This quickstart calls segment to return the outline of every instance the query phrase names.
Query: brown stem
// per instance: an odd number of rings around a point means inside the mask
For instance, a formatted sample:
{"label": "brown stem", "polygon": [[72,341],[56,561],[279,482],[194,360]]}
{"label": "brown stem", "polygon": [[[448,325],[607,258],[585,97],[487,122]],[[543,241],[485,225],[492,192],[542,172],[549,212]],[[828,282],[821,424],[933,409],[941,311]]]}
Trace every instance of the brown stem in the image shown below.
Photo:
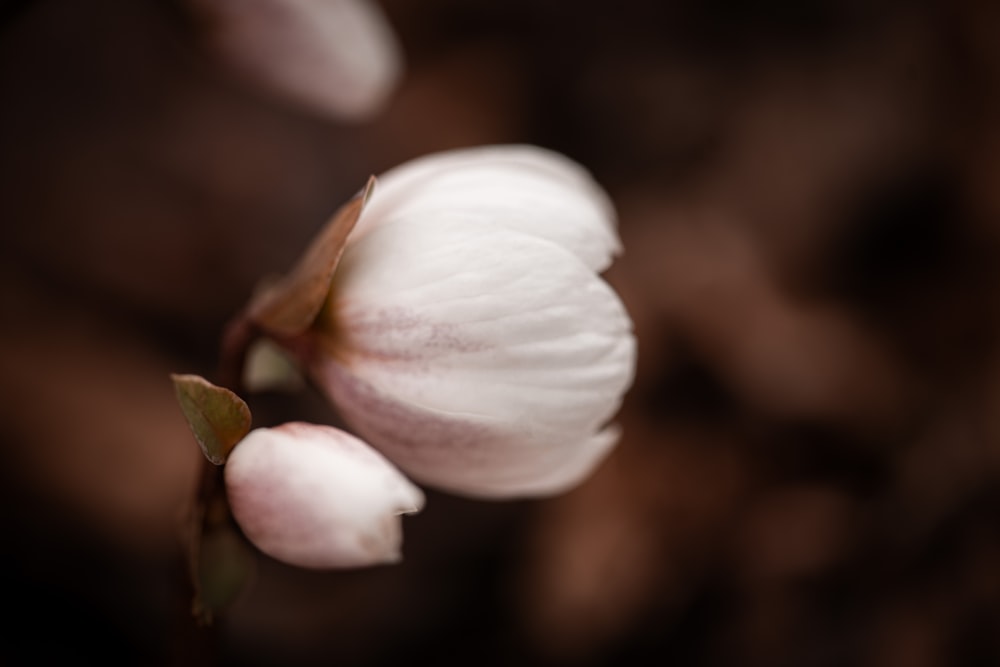
{"label": "brown stem", "polygon": [[177,588],[185,593],[175,599],[173,613],[173,621],[175,633],[166,663],[171,667],[195,667],[216,665],[219,661],[218,645],[219,639],[219,631],[217,626],[208,627],[192,611],[192,600],[197,600],[197,592],[190,568],[190,557],[180,548],[172,574]]}
{"label": "brown stem", "polygon": [[218,530],[232,521],[226,496],[223,475],[223,467],[214,465],[205,460],[203,463],[202,474],[195,501],[193,530],[189,564],[191,580],[194,591],[193,604],[193,611],[201,624],[211,625],[213,611],[202,598],[201,577],[202,541],[206,533]]}
{"label": "brown stem", "polygon": [[243,393],[243,371],[249,347],[263,333],[243,312],[228,323],[223,332],[221,343],[219,367],[219,381],[221,385],[230,389],[238,394]]}
{"label": "brown stem", "polygon": [[200,479],[184,526],[183,537],[178,540],[178,549],[172,575],[179,593],[175,602],[174,619],[175,638],[172,643],[168,662],[170,666],[210,666],[218,663],[218,630],[211,622],[201,601],[201,583],[199,573],[200,546],[206,523],[206,507],[212,502],[211,498],[217,493],[219,468],[203,459]]}

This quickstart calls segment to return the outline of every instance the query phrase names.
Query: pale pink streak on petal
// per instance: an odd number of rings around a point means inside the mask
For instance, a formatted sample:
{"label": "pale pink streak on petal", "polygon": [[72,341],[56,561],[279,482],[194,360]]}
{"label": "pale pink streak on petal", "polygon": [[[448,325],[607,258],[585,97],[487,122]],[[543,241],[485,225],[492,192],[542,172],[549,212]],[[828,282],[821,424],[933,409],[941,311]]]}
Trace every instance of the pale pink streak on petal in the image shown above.
{"label": "pale pink streak on petal", "polygon": [[480,414],[517,423],[520,428],[562,429],[582,433],[593,432],[617,411],[621,395],[631,382],[636,350],[630,320],[619,299],[606,283],[560,246],[536,237],[496,226],[470,227],[461,220],[415,218],[379,226],[346,251],[325,320],[320,322],[317,335],[324,352],[342,360],[354,373],[388,395],[437,411]]}
{"label": "pale pink streak on petal", "polygon": [[491,497],[545,495],[577,483],[606,454],[616,439],[602,429],[617,409],[633,374],[635,347],[630,321],[615,293],[573,254],[551,241],[495,225],[471,226],[450,217],[430,219],[422,215],[377,226],[346,250],[329,306],[314,332],[317,355],[309,363],[314,380],[328,394],[350,425],[408,473],[428,484],[465,494]]}

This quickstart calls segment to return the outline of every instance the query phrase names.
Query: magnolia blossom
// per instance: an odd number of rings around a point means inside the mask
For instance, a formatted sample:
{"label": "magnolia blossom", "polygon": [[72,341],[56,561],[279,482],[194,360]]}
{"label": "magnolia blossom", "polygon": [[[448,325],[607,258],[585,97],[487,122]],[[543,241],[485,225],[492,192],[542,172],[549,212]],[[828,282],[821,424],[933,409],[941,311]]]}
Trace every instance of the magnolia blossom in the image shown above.
{"label": "magnolia blossom", "polygon": [[471,496],[500,498],[548,495],[578,484],[602,459],[618,440],[618,429],[610,423],[633,376],[636,349],[630,319],[614,291],[598,275],[620,250],[613,208],[605,194],[581,167],[558,154],[527,146],[501,146],[440,153],[411,162],[383,174],[347,243],[322,312],[311,328],[293,344],[309,373],[354,431],[420,483]]}
{"label": "magnolia blossom", "polygon": [[353,436],[333,427],[291,422],[275,428],[261,428],[250,432],[232,451],[224,470],[227,493],[233,514],[247,538],[266,554],[289,564],[310,568],[349,567],[398,562],[402,539],[399,515],[417,512],[423,507],[424,495],[382,456]]}

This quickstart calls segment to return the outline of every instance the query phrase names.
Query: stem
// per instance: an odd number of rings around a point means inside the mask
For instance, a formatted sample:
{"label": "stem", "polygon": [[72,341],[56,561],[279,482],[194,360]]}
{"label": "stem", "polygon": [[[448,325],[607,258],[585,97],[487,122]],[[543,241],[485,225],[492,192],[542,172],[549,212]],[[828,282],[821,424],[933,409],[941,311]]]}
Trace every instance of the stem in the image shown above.
{"label": "stem", "polygon": [[189,550],[189,571],[194,594],[192,600],[193,604],[192,609],[201,625],[210,625],[212,621],[213,609],[207,606],[203,596],[201,575],[202,545],[205,534],[219,529],[231,520],[223,479],[223,467],[214,465],[204,459],[202,470],[202,474],[197,493],[194,507],[192,543]]}
{"label": "stem", "polygon": [[218,650],[219,632],[201,602],[201,585],[199,573],[200,547],[206,524],[207,509],[219,487],[218,475],[222,470],[203,459],[200,479],[186,520],[185,535],[179,542],[173,574],[180,594],[174,604],[174,624],[176,635],[171,647],[169,663],[170,667],[207,666],[218,664]]}
{"label": "stem", "polygon": [[182,547],[177,555],[176,566],[172,574],[179,590],[187,592],[175,599],[173,612],[175,637],[171,644],[168,664],[172,667],[194,667],[216,665],[219,661],[219,632],[216,626],[208,626],[192,613],[192,600],[197,599],[196,584],[192,578],[190,557]]}
{"label": "stem", "polygon": [[230,389],[238,394],[243,393],[243,371],[249,347],[262,333],[259,329],[243,312],[228,323],[223,332],[220,351],[219,372],[219,380],[221,385]]}

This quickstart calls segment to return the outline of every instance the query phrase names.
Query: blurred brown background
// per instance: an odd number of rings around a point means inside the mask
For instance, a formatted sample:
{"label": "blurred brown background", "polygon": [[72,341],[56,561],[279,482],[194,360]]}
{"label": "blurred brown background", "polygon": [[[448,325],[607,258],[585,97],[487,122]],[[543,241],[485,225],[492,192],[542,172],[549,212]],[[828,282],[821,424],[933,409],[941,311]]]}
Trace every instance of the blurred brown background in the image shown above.
{"label": "blurred brown background", "polygon": [[[982,1],[619,0],[615,2],[392,0],[382,4],[404,47],[408,74],[383,113],[360,125],[325,118],[238,82],[206,55],[199,26],[169,0],[21,0],[0,5],[0,294],[0,417],[3,545],[0,578],[8,618],[0,634],[1,664],[396,665],[816,665],[915,666],[1000,664],[1000,54],[1000,5]],[[255,584],[211,633],[192,629],[175,567],[177,519],[192,491],[200,456],[174,403],[167,372],[212,372],[220,329],[264,274],[285,268],[328,215],[373,173],[435,149],[496,142],[531,142],[562,151],[590,168],[618,205],[626,253],[609,274],[635,319],[640,345],[639,374],[621,415],[626,436],[615,454],[584,487],[554,500],[491,504],[431,493],[424,514],[406,520],[406,562],[397,567],[324,574],[296,570],[262,559]],[[260,396],[251,403],[259,422],[333,418],[315,396]]]}

